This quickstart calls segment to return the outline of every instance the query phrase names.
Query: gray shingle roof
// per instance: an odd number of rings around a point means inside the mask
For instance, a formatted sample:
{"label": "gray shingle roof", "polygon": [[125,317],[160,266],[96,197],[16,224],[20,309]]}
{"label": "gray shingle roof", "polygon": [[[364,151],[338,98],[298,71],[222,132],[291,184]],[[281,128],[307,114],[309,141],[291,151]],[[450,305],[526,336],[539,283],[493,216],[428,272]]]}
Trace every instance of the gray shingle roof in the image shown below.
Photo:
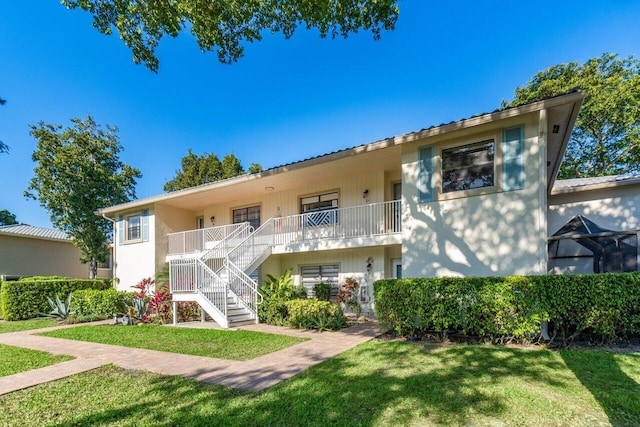
{"label": "gray shingle roof", "polygon": [[640,174],[629,174],[625,175],[618,175],[599,177],[576,178],[572,179],[556,180],[554,186],[554,191],[558,191],[572,189],[576,189],[596,185],[614,183],[612,184],[623,183],[633,183],[640,182]]}
{"label": "gray shingle roof", "polygon": [[70,240],[64,232],[58,230],[21,224],[0,226],[0,234],[22,236],[22,237],[39,238],[43,239],[69,241]]}

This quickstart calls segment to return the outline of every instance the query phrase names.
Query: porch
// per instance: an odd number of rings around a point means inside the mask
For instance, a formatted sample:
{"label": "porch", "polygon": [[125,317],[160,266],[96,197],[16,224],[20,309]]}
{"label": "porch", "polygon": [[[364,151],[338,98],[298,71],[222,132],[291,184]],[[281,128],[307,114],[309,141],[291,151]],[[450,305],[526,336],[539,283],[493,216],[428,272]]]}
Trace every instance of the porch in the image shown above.
{"label": "porch", "polygon": [[179,301],[195,301],[219,324],[226,329],[235,323],[250,321],[258,322],[258,306],[263,299],[258,290],[258,284],[249,275],[272,254],[308,251],[399,244],[401,239],[401,201],[390,201],[352,207],[321,210],[298,215],[271,218],[255,229],[247,222],[168,234],[169,245],[167,258],[170,268],[170,288],[175,303]]}
{"label": "porch", "polygon": [[[263,238],[268,240],[273,253],[297,252],[302,251],[396,244],[400,244],[401,222],[401,200],[390,201],[307,213],[281,217],[272,217],[262,224],[260,229],[270,229],[271,233],[262,233]],[[192,257],[209,253],[209,257],[224,258],[224,254],[249,235],[240,231],[242,224],[225,225],[168,234],[168,244],[167,261],[177,258]]]}

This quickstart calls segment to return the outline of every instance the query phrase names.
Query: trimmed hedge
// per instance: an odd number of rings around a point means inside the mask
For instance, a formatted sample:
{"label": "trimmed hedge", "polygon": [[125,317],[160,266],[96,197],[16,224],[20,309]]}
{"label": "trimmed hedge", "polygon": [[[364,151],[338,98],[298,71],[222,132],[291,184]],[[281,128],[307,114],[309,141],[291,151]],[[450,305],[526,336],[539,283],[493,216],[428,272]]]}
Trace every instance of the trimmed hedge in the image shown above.
{"label": "trimmed hedge", "polygon": [[36,317],[41,313],[49,313],[51,310],[47,300],[47,296],[54,299],[56,294],[65,299],[70,292],[82,289],[108,289],[110,281],[101,279],[73,279],[69,278],[49,280],[46,278],[28,278],[17,281],[1,283],[0,298],[2,306],[2,315],[4,319],[9,321],[16,320],[22,320]]}
{"label": "trimmed hedge", "polygon": [[377,314],[381,324],[392,328],[399,335],[415,338],[430,332],[436,332],[445,337],[453,331],[498,342],[520,341],[527,342],[540,338],[540,323],[548,320],[551,341],[559,340],[566,345],[579,337],[602,342],[624,339],[640,334],[640,272],[615,274],[561,275],[533,276],[485,277],[380,280],[373,283]]}
{"label": "trimmed hedge", "polygon": [[83,289],[74,291],[71,302],[71,308],[74,312],[75,317],[84,321],[89,321],[107,319],[112,317],[114,313],[123,313],[125,301],[130,304],[131,294],[126,292],[120,292],[112,288],[104,290],[90,289]]}

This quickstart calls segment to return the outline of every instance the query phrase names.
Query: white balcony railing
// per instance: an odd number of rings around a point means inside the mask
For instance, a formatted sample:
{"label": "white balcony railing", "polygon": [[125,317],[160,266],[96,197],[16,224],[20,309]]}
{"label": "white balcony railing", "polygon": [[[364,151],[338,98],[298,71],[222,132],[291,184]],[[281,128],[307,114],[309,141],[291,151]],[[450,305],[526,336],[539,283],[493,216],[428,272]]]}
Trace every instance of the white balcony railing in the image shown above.
{"label": "white balcony railing", "polygon": [[198,253],[214,249],[223,242],[233,237],[248,227],[248,223],[243,223],[239,224],[233,224],[173,233],[168,234],[168,255],[177,255]]}
{"label": "white balcony railing", "polygon": [[295,243],[311,240],[326,239],[336,239],[385,235],[399,233],[401,229],[401,201],[389,201],[379,203],[307,213],[279,218],[274,218],[275,244],[279,245]]}
{"label": "white balcony railing", "polygon": [[[358,206],[327,210],[283,217],[270,218],[257,230],[252,230],[247,223],[222,226],[169,234],[169,256],[175,255],[194,254],[206,260],[209,267],[215,271],[222,266],[222,258],[230,255],[233,261],[242,264],[248,259],[253,259],[254,246],[284,245],[322,239],[330,240],[348,238],[377,236],[395,234],[401,232],[401,201],[389,201]],[[260,253],[265,249],[260,248]]]}

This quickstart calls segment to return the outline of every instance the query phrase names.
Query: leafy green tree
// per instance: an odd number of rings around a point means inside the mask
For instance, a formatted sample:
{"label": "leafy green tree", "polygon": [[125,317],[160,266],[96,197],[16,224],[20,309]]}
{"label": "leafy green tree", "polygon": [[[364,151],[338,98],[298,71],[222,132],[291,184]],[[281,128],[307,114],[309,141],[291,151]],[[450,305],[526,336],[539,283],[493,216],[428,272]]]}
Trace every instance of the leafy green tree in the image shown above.
{"label": "leafy green tree", "polygon": [[16,215],[5,209],[4,210],[0,210],[0,226],[5,225],[10,225],[17,224]]}
{"label": "leafy green tree", "polygon": [[[215,153],[206,153],[199,156],[195,154],[189,149],[188,154],[181,159],[181,169],[177,171],[174,178],[166,182],[163,188],[167,192],[174,191],[234,177],[245,173],[240,161],[234,154],[226,154],[221,162]],[[252,170],[261,171],[262,167],[255,163],[250,166],[250,174]]]}
{"label": "leafy green tree", "polygon": [[140,171],[120,161],[118,155],[122,149],[116,127],[107,126],[105,131],[89,115],[84,120],[76,118],[70,120],[74,126],[63,129],[61,125],[46,124],[42,121],[37,125],[31,125],[30,133],[37,142],[37,148],[31,157],[36,164],[35,173],[25,193],[25,197],[39,200],[40,204],[49,212],[51,220],[55,227],[66,232],[81,251],[81,262],[90,264],[89,275],[94,279],[97,269],[97,263],[105,261],[108,251],[108,238],[111,232],[111,223],[94,212],[104,207],[127,202],[135,198],[135,189],[136,179],[141,177]]}
{"label": "leafy green tree", "polygon": [[261,165],[257,163],[253,163],[249,166],[248,171],[248,173],[251,174],[258,173],[263,171],[263,169]]}
{"label": "leafy green tree", "polygon": [[[8,153],[9,147],[1,141],[0,142],[0,154],[3,153]],[[2,98],[0,98],[0,105],[2,105],[6,104],[6,100]]]}
{"label": "leafy green tree", "polygon": [[535,74],[527,85],[516,88],[514,100],[510,102],[502,102],[504,107],[520,105],[563,93],[578,88],[586,90],[586,96],[569,141],[565,157],[559,171],[559,178],[567,178],[614,175],[640,171],[640,61],[632,57],[621,59],[615,54],[604,54],[600,57],[591,59],[582,64],[575,62],[556,65]]}
{"label": "leafy green tree", "polygon": [[176,38],[183,29],[188,28],[195,37],[202,52],[216,51],[221,63],[233,63],[243,56],[243,43],[262,40],[263,34],[281,32],[286,39],[290,38],[298,26],[302,25],[308,29],[318,28],[321,38],[341,36],[345,37],[360,30],[371,30],[375,39],[379,39],[381,31],[394,29],[399,12],[396,0],[349,0],[329,1],[307,0],[233,0],[217,1],[185,0],[159,1],[121,0],[61,0],[62,5],[70,9],[80,8],[92,14],[94,19],[93,26],[103,34],[110,35],[115,27],[127,47],[131,49],[135,63],[143,63],[150,69],[157,73],[158,63],[155,51],[162,37],[166,35]]}

